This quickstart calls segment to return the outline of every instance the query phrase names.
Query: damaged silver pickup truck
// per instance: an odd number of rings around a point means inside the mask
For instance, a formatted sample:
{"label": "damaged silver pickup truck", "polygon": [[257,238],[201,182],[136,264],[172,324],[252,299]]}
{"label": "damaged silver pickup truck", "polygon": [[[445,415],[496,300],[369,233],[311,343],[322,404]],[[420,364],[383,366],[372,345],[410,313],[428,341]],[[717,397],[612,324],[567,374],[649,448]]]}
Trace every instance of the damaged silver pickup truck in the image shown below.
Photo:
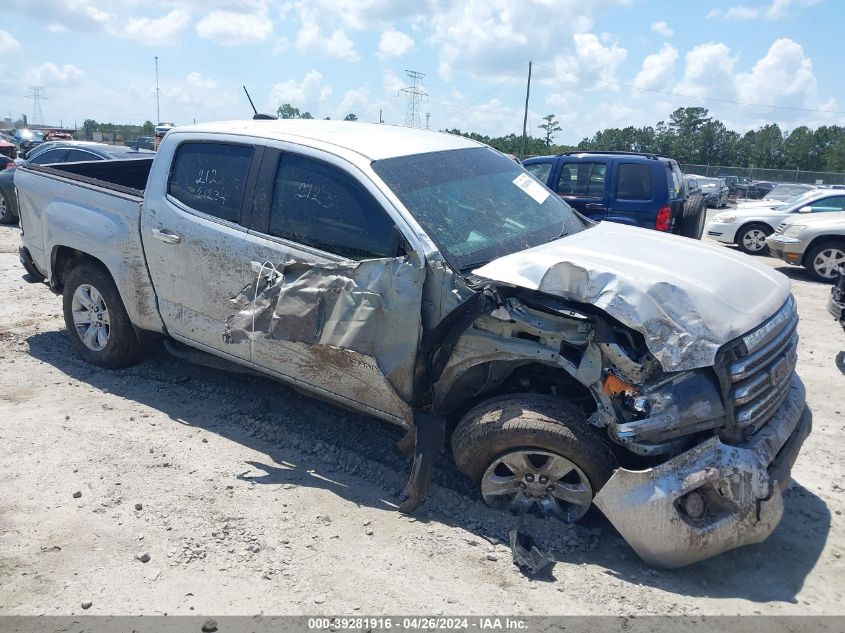
{"label": "damaged silver pickup truck", "polygon": [[797,313],[786,277],[747,258],[680,237],[585,219],[503,154],[462,137],[382,125],[320,121],[240,121],[176,128],[166,136],[154,160],[20,167],[16,175],[23,239],[20,259],[31,274],[62,294],[70,342],[85,360],[108,368],[137,362],[151,333],[164,334],[168,346],[201,350],[281,379],[301,390],[402,426],[413,462],[401,509],[410,512],[422,501],[435,459],[449,444],[458,468],[475,481],[489,506],[577,521],[594,502],[645,561],[659,567],[684,565],[769,536],[783,514],[782,490],[790,483],[790,469],[812,424],[803,386],[796,373]]}

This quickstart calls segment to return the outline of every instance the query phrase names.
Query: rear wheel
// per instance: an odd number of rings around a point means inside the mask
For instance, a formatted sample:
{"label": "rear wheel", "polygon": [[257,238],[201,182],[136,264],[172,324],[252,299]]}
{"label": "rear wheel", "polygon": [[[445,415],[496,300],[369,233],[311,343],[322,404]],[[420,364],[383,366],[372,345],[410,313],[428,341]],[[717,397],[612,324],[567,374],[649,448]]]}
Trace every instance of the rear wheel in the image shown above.
{"label": "rear wheel", "polygon": [[768,247],[765,242],[766,237],[772,234],[772,229],[767,226],[756,224],[743,227],[739,230],[736,236],[736,242],[740,250],[751,255],[762,255],[768,253]]}
{"label": "rear wheel", "polygon": [[589,510],[594,496],[610,477],[614,467],[613,455],[599,437],[590,430],[578,408],[556,397],[531,394],[520,394],[498,397],[481,404],[466,414],[455,430],[452,439],[453,454],[458,468],[479,485],[485,504],[518,513],[530,512],[544,516],[555,517],[569,523],[579,520]]}
{"label": "rear wheel", "polygon": [[63,298],[64,319],[71,344],[80,356],[89,363],[106,368],[117,368],[138,362],[142,355],[141,343],[130,321],[118,291],[110,275],[98,264],[87,262],[74,267],[68,274],[64,283]]}
{"label": "rear wheel", "polygon": [[0,189],[0,224],[10,224],[15,222],[16,218],[12,213],[11,205],[8,199],[6,192]]}
{"label": "rear wheel", "polygon": [[808,252],[805,258],[805,267],[810,274],[815,280],[823,282],[831,283],[837,280],[839,276],[845,268],[845,242],[828,242],[816,246]]}

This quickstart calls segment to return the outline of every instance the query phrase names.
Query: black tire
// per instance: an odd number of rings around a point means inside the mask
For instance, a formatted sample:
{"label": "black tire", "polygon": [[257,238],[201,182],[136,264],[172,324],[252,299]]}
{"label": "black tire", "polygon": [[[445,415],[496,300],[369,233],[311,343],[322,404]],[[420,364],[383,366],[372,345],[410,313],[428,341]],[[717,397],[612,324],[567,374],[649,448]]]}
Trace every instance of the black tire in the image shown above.
{"label": "black tire", "polygon": [[841,273],[843,264],[840,264],[840,273],[827,276],[817,269],[815,260],[819,257],[829,252],[834,258],[838,252],[840,260],[845,251],[845,241],[834,240],[822,243],[815,246],[806,253],[804,257],[804,267],[812,278],[817,281],[825,283],[835,283],[838,279]]}
{"label": "black tire", "polygon": [[0,224],[12,224],[17,221],[17,217],[12,212],[10,201],[6,192],[0,189]]}
{"label": "black tire", "polygon": [[616,462],[607,444],[587,425],[581,412],[575,405],[554,396],[531,394],[514,394],[493,398],[480,404],[469,411],[458,424],[452,435],[452,450],[457,467],[476,483],[480,483],[485,471],[500,457],[517,449],[535,449],[557,454],[569,460],[580,468],[586,476],[595,495],[612,475]]}
{"label": "black tire", "polygon": [[[71,269],[64,282],[63,299],[63,309],[65,323],[71,345],[84,360],[94,365],[106,368],[118,368],[136,363],[143,356],[143,349],[136,332],[126,312],[124,305],[114,282],[110,275],[101,265],[91,262],[84,262]],[[83,341],[82,336],[74,323],[73,308],[73,300],[75,292],[83,285],[90,286],[99,293],[107,309],[109,323],[106,344],[99,350],[90,349]]]}
{"label": "black tire", "polygon": [[703,234],[706,215],[706,200],[702,194],[693,194],[684,201],[682,208],[679,235],[693,239],[701,239]]}
{"label": "black tire", "polygon": [[769,251],[768,246],[763,243],[761,248],[755,248],[760,243],[759,236],[761,232],[766,238],[773,233],[772,227],[764,224],[755,223],[744,226],[739,229],[735,237],[735,241],[740,250],[745,253],[751,255],[766,255]]}

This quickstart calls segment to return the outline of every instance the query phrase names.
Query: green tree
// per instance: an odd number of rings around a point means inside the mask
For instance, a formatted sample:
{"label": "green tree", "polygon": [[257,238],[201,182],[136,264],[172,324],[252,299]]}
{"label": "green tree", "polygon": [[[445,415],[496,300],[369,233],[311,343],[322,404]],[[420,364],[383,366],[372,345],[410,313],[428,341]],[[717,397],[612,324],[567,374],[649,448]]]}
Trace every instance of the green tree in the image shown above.
{"label": "green tree", "polygon": [[556,133],[562,131],[562,129],[554,114],[549,114],[543,117],[544,123],[540,124],[538,127],[544,131],[545,145],[547,148],[551,146],[551,140]]}
{"label": "green tree", "polygon": [[151,121],[147,120],[142,126],[141,133],[140,135],[145,136],[154,136],[154,125]]}
{"label": "green tree", "polygon": [[303,119],[311,119],[315,118],[310,114],[312,113],[305,111],[307,112],[303,112],[300,118]]}
{"label": "green tree", "polygon": [[358,119],[357,115],[354,114],[354,113],[350,113],[345,116],[343,120],[346,121],[357,121]]}
{"label": "green tree", "polygon": [[297,119],[301,118],[300,110],[288,103],[284,103],[278,108],[277,113],[278,118],[283,119]]}

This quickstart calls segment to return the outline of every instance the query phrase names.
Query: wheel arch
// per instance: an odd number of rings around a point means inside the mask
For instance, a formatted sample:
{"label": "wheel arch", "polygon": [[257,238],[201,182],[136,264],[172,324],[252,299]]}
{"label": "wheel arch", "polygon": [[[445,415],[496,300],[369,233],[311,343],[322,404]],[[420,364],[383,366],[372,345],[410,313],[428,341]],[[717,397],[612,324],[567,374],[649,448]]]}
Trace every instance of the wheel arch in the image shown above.
{"label": "wheel arch", "polygon": [[774,233],[777,229],[766,222],[761,220],[752,220],[746,222],[738,227],[734,236],[734,243],[738,245],[740,242],[740,235],[747,230],[753,227],[758,227],[766,231],[769,235]]}
{"label": "wheel arch", "polygon": [[808,266],[808,256],[814,249],[824,244],[830,243],[831,244],[838,244],[845,248],[845,235],[824,235],[818,236],[811,241],[805,249],[801,261],[802,266]]}

